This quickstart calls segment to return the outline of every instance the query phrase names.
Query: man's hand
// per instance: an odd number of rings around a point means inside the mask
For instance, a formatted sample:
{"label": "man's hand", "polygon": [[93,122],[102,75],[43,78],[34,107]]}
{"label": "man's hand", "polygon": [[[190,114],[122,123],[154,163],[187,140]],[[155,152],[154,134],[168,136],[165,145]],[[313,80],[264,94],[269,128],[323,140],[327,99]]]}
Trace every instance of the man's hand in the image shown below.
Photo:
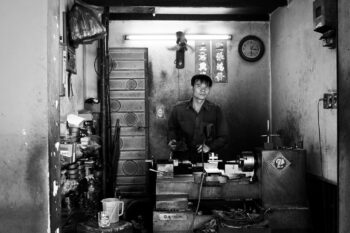
{"label": "man's hand", "polygon": [[173,139],[168,143],[168,147],[169,146],[171,150],[175,150],[177,145],[176,146],[176,141],[177,140]]}
{"label": "man's hand", "polygon": [[210,151],[210,147],[204,144],[202,144],[198,146],[197,149],[197,153],[203,153],[201,152],[205,153],[208,153]]}

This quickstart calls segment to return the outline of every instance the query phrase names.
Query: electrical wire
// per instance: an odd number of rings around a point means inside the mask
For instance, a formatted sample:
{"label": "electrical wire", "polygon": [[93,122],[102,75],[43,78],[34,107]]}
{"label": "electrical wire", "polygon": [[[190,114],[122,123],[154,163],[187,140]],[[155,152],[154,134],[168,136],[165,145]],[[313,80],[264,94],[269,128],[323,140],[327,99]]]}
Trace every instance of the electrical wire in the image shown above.
{"label": "electrical wire", "polygon": [[98,66],[97,68],[99,57],[99,56],[98,54],[95,58],[94,63],[94,70],[98,77],[101,78],[101,73],[99,71]]}
{"label": "electrical wire", "polygon": [[[113,62],[113,58],[112,60],[109,55],[105,56],[107,57],[108,65],[108,76],[110,75],[114,68],[116,68],[116,64]],[[95,57],[94,64],[94,70],[98,77],[101,78],[101,74],[102,75],[99,71],[98,67],[96,67],[100,64],[98,64],[99,60],[99,56],[98,55]]]}
{"label": "electrical wire", "polygon": [[193,218],[190,226],[190,230],[193,231],[194,223],[196,217],[198,213],[201,199],[202,193],[202,189],[205,177],[206,177],[206,173],[204,169],[204,150],[205,140],[204,138],[202,145],[201,157],[202,167],[201,181],[200,183],[198,195],[198,200],[195,212],[193,216]]}
{"label": "electrical wire", "polygon": [[178,93],[177,99],[180,100],[180,78],[179,69],[177,69],[178,73],[177,78],[177,84],[178,92],[177,95]]}
{"label": "electrical wire", "polygon": [[190,229],[193,233],[194,222],[199,210],[200,203],[201,199],[202,191],[203,184],[206,176],[206,174],[204,170],[204,168],[203,166],[203,171],[201,176],[201,180],[199,188],[198,196],[198,200],[196,209],[193,215],[193,218],[191,222]]}
{"label": "electrical wire", "polygon": [[318,100],[317,105],[317,114],[318,130],[319,147],[320,158],[321,168],[321,174],[323,178],[323,160],[322,147],[321,138],[320,121],[320,107],[319,109],[320,102],[324,101],[323,100],[322,98]]}
{"label": "electrical wire", "polygon": [[201,157],[201,158],[203,173],[205,171],[204,168],[204,151],[205,141],[205,137],[202,144]]}
{"label": "electrical wire", "polygon": [[[107,105],[109,106],[107,110],[107,128],[110,128],[111,130],[112,124],[111,126],[110,112],[111,114],[110,105],[110,82],[109,77],[111,73],[115,67],[115,65],[109,55],[109,52],[106,56],[106,58],[108,69],[105,85],[106,94],[107,98]],[[99,56],[98,54],[95,58],[94,63],[94,70],[99,79],[103,78],[102,77],[102,73],[100,71],[100,70],[105,68],[100,64],[99,60]],[[110,131],[110,133],[109,132],[110,136],[109,135],[110,139],[112,136]],[[100,69],[99,69],[98,66],[102,66]]]}
{"label": "electrical wire", "polygon": [[[100,57],[98,52],[97,56],[95,57],[94,64],[94,70],[97,76],[99,81],[102,79],[104,79],[105,83],[104,87],[101,87],[105,90],[106,94],[106,120],[107,140],[106,138],[107,150],[109,146],[109,151],[107,154],[111,155],[105,159],[108,161],[110,161],[114,159],[110,156],[113,154],[114,150],[112,143],[112,131],[111,112],[111,108],[110,87],[110,78],[109,78],[111,73],[115,68],[115,64],[111,58],[109,54],[108,48],[106,53],[102,59]],[[106,60],[105,64],[104,65],[101,61]],[[104,77],[103,76],[104,72],[106,76]],[[107,168],[108,170],[112,168]],[[106,165],[109,166],[111,165]]]}

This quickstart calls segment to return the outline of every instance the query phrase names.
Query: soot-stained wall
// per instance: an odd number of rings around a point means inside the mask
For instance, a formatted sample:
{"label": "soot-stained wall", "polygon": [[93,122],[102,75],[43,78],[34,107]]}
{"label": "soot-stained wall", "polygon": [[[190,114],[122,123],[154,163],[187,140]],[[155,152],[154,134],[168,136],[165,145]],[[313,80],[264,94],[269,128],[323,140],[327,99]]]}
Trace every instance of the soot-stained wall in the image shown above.
{"label": "soot-stained wall", "polygon": [[[233,39],[227,42],[227,53],[228,83],[214,83],[210,94],[209,99],[222,107],[228,122],[230,134],[229,145],[223,156],[227,159],[233,158],[239,151],[252,149],[256,146],[261,146],[264,140],[259,136],[266,131],[266,122],[269,117],[270,60],[269,33],[269,23],[263,22],[230,22],[166,21],[111,21],[110,26],[109,47],[148,47],[149,71],[149,95],[150,143],[150,154],[157,159],[166,159],[170,156],[167,146],[167,121],[172,107],[176,102],[191,98],[190,78],[195,74],[195,53],[192,49],[188,49],[185,54],[185,68],[179,70],[174,67],[175,51],[170,49],[176,44],[176,40],[170,41],[125,41],[122,35],[129,34],[174,34],[174,39],[176,31],[184,31],[188,34],[233,34]],[[245,36],[251,34],[260,37],[264,42],[266,49],[266,53],[260,61],[253,63],[246,62],[240,58],[237,49],[239,41]],[[165,106],[165,119],[156,119],[156,108],[161,105]],[[190,46],[195,47],[194,41],[187,41]]]}
{"label": "soot-stained wall", "polygon": [[[85,86],[83,66],[83,62],[84,50],[83,45],[79,45],[79,47],[74,51],[76,52],[77,74],[71,74],[70,83],[68,83],[68,78],[64,78],[65,94],[60,97],[60,120],[63,125],[66,121],[68,114],[76,114],[77,116],[79,110],[84,110],[85,90]],[[89,73],[94,74],[93,70]],[[68,88],[70,89],[70,93],[68,93]],[[64,136],[64,132],[62,132]]]}
{"label": "soot-stained wall", "polygon": [[320,110],[319,112],[322,152],[321,158],[319,147],[318,120],[317,106],[319,99],[323,97],[323,93],[331,91],[336,91],[336,51],[322,47],[322,43],[319,39],[321,35],[313,31],[313,11],[312,0],[304,0],[302,1],[291,1],[287,7],[281,8],[274,12],[271,17],[271,62],[273,130],[281,134],[284,141],[285,145],[292,145],[298,141],[303,140],[304,147],[307,151],[307,165],[309,172],[323,177],[331,181],[337,181],[337,117],[336,110],[324,110],[321,103],[319,103]]}
{"label": "soot-stained wall", "polygon": [[0,166],[0,214],[1,232],[11,233],[32,232],[40,233],[49,231],[49,157],[48,142],[49,127],[48,108],[58,109],[58,98],[49,103],[48,82],[48,76],[53,77],[58,73],[48,73],[49,68],[58,62],[58,56],[48,56],[48,54],[58,54],[58,36],[57,29],[59,8],[57,2],[39,1],[34,2],[22,1],[12,1],[1,7],[1,18],[0,25],[3,30],[1,40],[3,46],[0,58],[2,65],[0,71],[0,96],[2,100],[0,114],[0,125],[1,129],[0,136],[1,159]]}

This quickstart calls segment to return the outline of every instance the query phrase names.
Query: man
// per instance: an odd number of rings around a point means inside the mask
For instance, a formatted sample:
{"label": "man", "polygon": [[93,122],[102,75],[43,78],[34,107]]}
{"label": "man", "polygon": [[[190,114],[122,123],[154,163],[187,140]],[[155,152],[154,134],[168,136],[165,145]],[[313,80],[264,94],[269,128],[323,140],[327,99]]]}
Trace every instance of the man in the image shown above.
{"label": "man", "polygon": [[220,107],[210,102],[206,99],[210,92],[212,81],[210,77],[202,74],[192,76],[191,82],[193,94],[191,99],[176,105],[173,109],[168,122],[168,145],[174,153],[174,157],[184,160],[189,160],[193,163],[200,162],[202,153],[214,152],[221,148],[227,143],[228,131],[226,122],[221,110]]}

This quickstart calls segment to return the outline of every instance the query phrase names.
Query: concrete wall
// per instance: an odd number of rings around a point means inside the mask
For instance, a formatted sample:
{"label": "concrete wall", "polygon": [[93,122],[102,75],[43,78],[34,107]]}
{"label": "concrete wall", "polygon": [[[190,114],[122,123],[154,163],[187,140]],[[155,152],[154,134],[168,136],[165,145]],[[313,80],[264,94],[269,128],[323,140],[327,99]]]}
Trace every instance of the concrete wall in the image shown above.
{"label": "concrete wall", "polygon": [[324,110],[320,102],[320,125],[322,152],[322,157],[320,156],[319,147],[317,115],[317,108],[318,100],[323,97],[323,93],[336,90],[336,50],[331,50],[324,47],[319,39],[321,35],[313,31],[313,15],[312,0],[300,0],[298,1],[290,1],[288,7],[281,8],[275,11],[271,17],[271,59],[273,130],[282,134],[282,138],[287,146],[292,144],[301,139],[307,152],[307,163],[308,171],[316,175],[322,176],[331,181],[337,182],[337,115],[336,110]]}
{"label": "concrete wall", "polygon": [[[251,149],[255,146],[261,146],[263,141],[260,135],[266,131],[266,121],[269,117],[269,87],[270,81],[269,56],[269,23],[261,22],[230,22],[166,21],[110,21],[109,47],[147,47],[149,60],[149,81],[150,93],[149,97],[150,109],[150,154],[156,158],[161,159],[168,158],[169,152],[166,145],[167,121],[171,108],[177,101],[188,99],[191,95],[190,80],[195,70],[195,55],[193,50],[186,51],[184,69],[177,70],[174,63],[175,57],[175,50],[168,50],[175,45],[177,41],[139,41],[123,41],[123,34],[173,34],[177,31],[184,31],[190,34],[233,34],[233,40],[228,42],[228,83],[222,83],[214,84],[209,99],[221,105],[227,118],[231,135],[229,147],[223,155],[228,159],[244,149]],[[246,62],[240,58],[237,49],[239,41],[245,36],[250,34],[258,35],[264,42],[266,47],[266,53],[260,61],[253,63]],[[164,105],[166,109],[166,119],[156,119],[155,110],[157,105]],[[194,41],[188,41],[188,44],[194,47]]]}
{"label": "concrete wall", "polygon": [[340,126],[338,131],[339,145],[338,152],[339,150],[338,159],[338,207],[338,225],[339,233],[345,233],[350,232],[350,220],[349,222],[350,214],[350,188],[349,184],[350,178],[350,156],[349,158],[350,148],[349,140],[350,134],[350,91],[349,93],[350,85],[349,75],[350,71],[350,56],[349,52],[350,48],[350,41],[347,39],[350,32],[350,20],[349,22],[350,13],[348,9],[350,9],[350,2],[347,0],[339,0],[338,4],[338,79],[339,102],[338,121]]}
{"label": "concrete wall", "polygon": [[94,41],[92,44],[88,44],[84,45],[83,54],[83,61],[84,83],[84,92],[83,94],[84,100],[90,98],[98,98],[98,82],[97,75],[94,68],[94,64],[98,45],[98,41]]}
{"label": "concrete wall", "polygon": [[[45,232],[54,231],[58,228],[59,219],[54,218],[60,214],[55,211],[55,204],[59,206],[60,202],[55,203],[51,211],[53,217],[50,221],[50,185],[52,191],[55,187],[53,183],[49,183],[49,168],[58,168],[54,164],[58,157],[56,140],[58,139],[59,111],[61,106],[62,115],[82,109],[84,93],[96,97],[96,82],[84,87],[83,77],[85,65],[89,63],[90,59],[83,60],[84,50],[81,45],[77,51],[78,74],[72,78],[74,96],[69,99],[67,97],[61,98],[62,104],[60,107],[58,93],[59,81],[59,48],[60,4],[67,5],[67,1],[42,1],[30,2],[18,0],[9,2],[0,9],[2,34],[0,41],[2,45],[0,56],[1,65],[0,74],[0,96],[2,100],[0,112],[0,144],[1,152],[0,175],[0,212],[1,232],[13,233],[26,232]],[[56,174],[60,175],[58,170],[52,170],[50,180],[56,179],[56,184],[59,184]],[[94,73],[89,71],[89,77],[93,77]],[[91,53],[90,47],[84,52]],[[93,61],[87,70],[92,67]],[[52,161],[49,161],[49,154]]]}
{"label": "concrete wall", "polygon": [[[24,232],[48,232],[49,218],[48,150],[48,71],[48,27],[53,27],[47,23],[55,20],[48,20],[48,7],[56,7],[58,13],[58,4],[52,4],[47,1],[37,1],[33,2],[17,0],[5,3],[0,9],[1,20],[0,25],[2,31],[0,41],[2,46],[0,56],[1,65],[0,74],[0,95],[1,99],[0,120],[0,145],[1,151],[0,174],[0,212],[1,232],[13,233]],[[58,41],[58,34],[53,34],[52,40]],[[57,26],[58,19],[56,14],[56,23]]]}
{"label": "concrete wall", "polygon": [[80,46],[76,49],[77,69],[77,74],[72,74],[71,77],[71,85],[72,95],[69,96],[67,91],[68,87],[68,83],[66,80],[66,87],[65,85],[66,92],[65,96],[60,98],[60,106],[61,114],[60,112],[61,117],[60,118],[61,122],[65,122],[66,120],[66,116],[71,113],[73,114],[77,114],[80,109],[81,111],[84,107],[85,89],[85,83],[83,74],[83,54],[84,52],[83,45],[78,45]]}

